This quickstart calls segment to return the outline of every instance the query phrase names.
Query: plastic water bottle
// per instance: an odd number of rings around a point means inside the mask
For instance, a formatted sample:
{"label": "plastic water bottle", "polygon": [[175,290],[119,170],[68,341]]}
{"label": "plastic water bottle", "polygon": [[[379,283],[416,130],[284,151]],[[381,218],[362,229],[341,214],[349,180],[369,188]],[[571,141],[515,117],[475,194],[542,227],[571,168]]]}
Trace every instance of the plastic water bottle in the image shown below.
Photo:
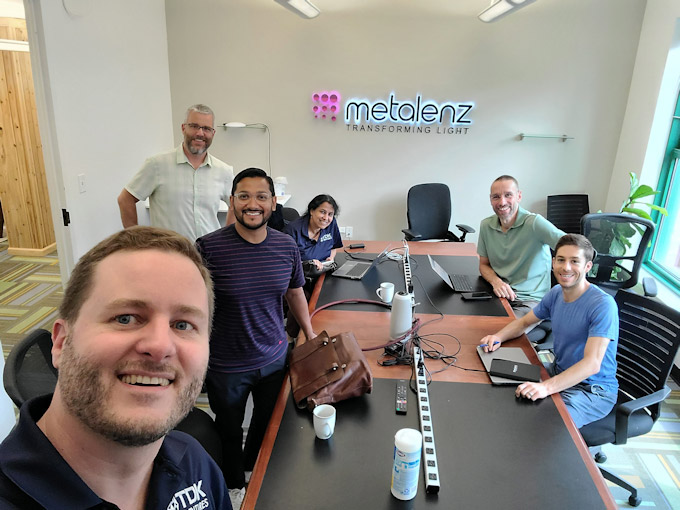
{"label": "plastic water bottle", "polygon": [[395,442],[391,486],[391,491],[392,495],[401,500],[409,500],[414,498],[417,492],[420,469],[420,462],[422,447],[422,436],[420,432],[414,429],[405,428],[398,431],[395,435]]}

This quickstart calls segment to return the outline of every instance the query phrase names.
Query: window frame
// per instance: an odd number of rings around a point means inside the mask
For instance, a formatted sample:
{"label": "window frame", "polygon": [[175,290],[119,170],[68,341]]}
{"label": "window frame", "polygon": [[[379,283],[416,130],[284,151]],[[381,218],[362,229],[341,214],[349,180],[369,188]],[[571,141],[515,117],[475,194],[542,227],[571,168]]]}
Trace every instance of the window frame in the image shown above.
{"label": "window frame", "polygon": [[[669,216],[678,212],[669,208],[671,188],[675,180],[680,180],[680,92],[679,92],[674,112],[671,119],[670,128],[657,188],[661,192],[656,197],[653,204],[664,207],[668,210]],[[652,211],[652,219],[656,226],[654,234],[651,240],[651,246],[646,252],[643,264],[645,269],[675,291],[680,294],[680,277],[672,273],[662,264],[655,260],[654,255],[657,248],[663,223],[666,218],[659,211]],[[680,203],[680,195],[675,200]]]}

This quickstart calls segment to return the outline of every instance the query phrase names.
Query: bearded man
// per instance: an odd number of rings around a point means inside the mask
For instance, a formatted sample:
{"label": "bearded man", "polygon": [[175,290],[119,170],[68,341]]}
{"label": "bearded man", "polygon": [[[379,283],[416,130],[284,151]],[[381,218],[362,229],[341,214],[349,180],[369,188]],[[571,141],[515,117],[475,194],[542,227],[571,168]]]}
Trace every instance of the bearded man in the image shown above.
{"label": "bearded man", "polygon": [[[198,239],[197,246],[212,276],[216,300],[215,317],[210,342],[210,357],[207,381],[208,396],[222,439],[225,462],[223,468],[233,507],[238,510],[245,495],[246,471],[252,471],[285,374],[288,343],[284,326],[283,299],[287,300],[290,309],[308,340],[314,337],[303,288],[305,282],[298,247],[290,236],[266,226],[276,204],[273,181],[262,169],[248,168],[234,177],[229,209],[234,211],[236,223]],[[254,406],[245,446],[242,427],[248,395],[252,393]]]}
{"label": "bearded man", "polygon": [[[193,241],[199,237],[219,229],[218,212],[221,200],[227,201],[233,177],[233,168],[207,152],[215,135],[213,111],[207,105],[197,104],[187,108],[185,120],[181,127],[184,139],[182,144],[172,151],[148,158],[139,171],[121,192],[118,201],[123,227],[127,228],[138,224],[136,203],[149,197],[149,208],[151,225],[169,229],[181,234]],[[227,224],[233,223],[233,217],[230,209],[227,216]]]}
{"label": "bearded man", "polygon": [[160,509],[187,508],[189,500],[198,508],[231,508],[220,469],[195,439],[172,429],[189,413],[201,389],[207,368],[213,299],[212,279],[191,242],[174,232],[150,227],[133,227],[108,237],[83,256],[74,269],[52,330],[52,362],[59,372],[54,394],[30,399],[21,408],[19,422],[0,447],[0,508],[18,510],[84,508]]}

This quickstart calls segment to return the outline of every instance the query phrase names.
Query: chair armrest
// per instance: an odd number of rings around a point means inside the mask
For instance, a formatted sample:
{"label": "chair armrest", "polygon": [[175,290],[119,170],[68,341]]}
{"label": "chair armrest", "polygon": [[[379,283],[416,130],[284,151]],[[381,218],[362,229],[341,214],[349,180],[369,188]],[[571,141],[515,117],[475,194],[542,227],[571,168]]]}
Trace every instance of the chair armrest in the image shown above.
{"label": "chair armrest", "polygon": [[456,226],[462,233],[462,234],[459,239],[455,236],[457,241],[464,242],[465,242],[465,238],[467,233],[475,233],[475,229],[467,225],[463,224],[456,224]]}
{"label": "chair armrest", "polygon": [[408,241],[422,237],[423,236],[419,233],[413,230],[409,229],[402,229],[402,231],[405,235],[406,236],[406,240]]}
{"label": "chair armrest", "polygon": [[670,388],[667,385],[662,389],[643,397],[620,404],[617,406],[615,430],[615,440],[614,444],[626,444],[628,436],[628,424],[629,418],[634,412],[649,406],[662,402],[671,392]]}
{"label": "chair armrest", "polygon": [[475,233],[476,231],[475,229],[467,225],[463,224],[456,224],[456,227],[463,232],[467,234],[468,233]]}
{"label": "chair armrest", "polygon": [[642,280],[643,291],[645,296],[650,297],[656,297],[658,293],[658,289],[656,283],[656,282],[653,278],[645,277]]}

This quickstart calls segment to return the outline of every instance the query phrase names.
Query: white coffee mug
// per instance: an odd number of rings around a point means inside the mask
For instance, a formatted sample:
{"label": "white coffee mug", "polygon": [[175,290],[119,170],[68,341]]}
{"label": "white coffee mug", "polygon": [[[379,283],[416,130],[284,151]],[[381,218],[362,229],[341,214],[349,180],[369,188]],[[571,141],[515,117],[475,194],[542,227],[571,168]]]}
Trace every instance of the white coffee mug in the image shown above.
{"label": "white coffee mug", "polygon": [[384,303],[391,303],[393,299],[394,295],[394,284],[389,282],[382,282],[377,290],[376,288],[376,293]]}
{"label": "white coffee mug", "polygon": [[333,435],[336,421],[336,409],[332,406],[325,403],[314,408],[313,413],[313,419],[314,429],[317,437],[324,440],[328,439]]}

